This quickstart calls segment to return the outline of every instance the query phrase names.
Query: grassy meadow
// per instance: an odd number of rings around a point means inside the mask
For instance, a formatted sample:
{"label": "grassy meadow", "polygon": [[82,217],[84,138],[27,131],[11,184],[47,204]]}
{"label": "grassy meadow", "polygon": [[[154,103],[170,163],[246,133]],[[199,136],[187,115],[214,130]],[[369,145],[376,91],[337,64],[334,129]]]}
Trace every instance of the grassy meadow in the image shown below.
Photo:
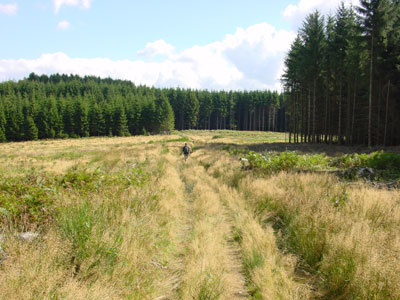
{"label": "grassy meadow", "polygon": [[[168,135],[112,138],[92,138],[38,141],[0,144],[0,299],[158,299],[212,300],[224,299],[400,299],[400,168],[398,148],[386,152],[337,146],[288,144],[284,134],[272,132],[199,131],[183,131]],[[183,159],[181,149],[186,141],[194,150],[186,164]]]}

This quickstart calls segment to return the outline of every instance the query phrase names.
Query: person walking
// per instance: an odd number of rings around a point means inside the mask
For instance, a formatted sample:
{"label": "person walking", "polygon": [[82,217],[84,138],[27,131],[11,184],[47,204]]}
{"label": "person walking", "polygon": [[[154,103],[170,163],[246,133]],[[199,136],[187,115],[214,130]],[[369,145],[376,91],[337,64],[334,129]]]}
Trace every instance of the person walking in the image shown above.
{"label": "person walking", "polygon": [[185,162],[186,162],[191,152],[191,150],[189,146],[187,144],[186,142],[182,149],[183,155],[184,153],[184,158]]}

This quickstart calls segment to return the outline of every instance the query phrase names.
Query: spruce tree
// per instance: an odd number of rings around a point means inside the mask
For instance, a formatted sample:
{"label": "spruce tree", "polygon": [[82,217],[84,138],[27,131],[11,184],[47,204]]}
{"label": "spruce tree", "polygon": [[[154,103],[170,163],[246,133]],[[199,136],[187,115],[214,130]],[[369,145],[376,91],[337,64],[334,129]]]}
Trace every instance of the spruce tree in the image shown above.
{"label": "spruce tree", "polygon": [[113,117],[113,127],[112,131],[114,136],[129,136],[129,130],[127,124],[127,120],[124,107],[122,106],[117,106],[114,108]]}
{"label": "spruce tree", "polygon": [[90,106],[88,115],[89,127],[89,132],[90,136],[101,136],[105,135],[106,131],[105,130],[105,121],[101,110],[97,103],[92,103],[91,108]]}
{"label": "spruce tree", "polygon": [[6,132],[5,128],[6,124],[6,120],[3,107],[0,106],[0,142],[4,142],[7,141],[6,136]]}
{"label": "spruce tree", "polygon": [[30,140],[37,140],[38,138],[38,128],[37,128],[33,119],[32,116],[29,115],[25,118],[24,125],[23,139],[27,141]]}
{"label": "spruce tree", "polygon": [[187,96],[184,102],[184,118],[186,122],[186,129],[192,129],[196,127],[197,123],[197,119],[199,111],[199,103],[197,98],[194,93],[194,92],[190,91]]}
{"label": "spruce tree", "polygon": [[156,108],[157,124],[158,128],[155,130],[158,132],[169,132],[174,129],[174,116],[172,108],[167,98],[162,92],[158,97],[156,101]]}

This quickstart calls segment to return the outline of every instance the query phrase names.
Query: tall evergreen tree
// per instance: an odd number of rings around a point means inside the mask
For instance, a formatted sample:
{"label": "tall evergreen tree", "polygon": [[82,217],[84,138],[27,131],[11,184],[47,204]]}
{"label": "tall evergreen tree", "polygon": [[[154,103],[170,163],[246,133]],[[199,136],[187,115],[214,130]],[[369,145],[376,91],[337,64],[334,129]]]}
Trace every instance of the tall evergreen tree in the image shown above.
{"label": "tall evergreen tree", "polygon": [[185,111],[184,118],[186,121],[186,129],[193,129],[196,127],[197,123],[197,119],[199,111],[199,103],[197,98],[194,92],[190,91],[187,96],[184,103],[184,107]]}
{"label": "tall evergreen tree", "polygon": [[374,69],[377,53],[377,48],[380,43],[384,42],[387,32],[389,5],[389,0],[360,0],[360,5],[357,10],[359,12],[363,30],[368,43],[369,55],[369,77],[368,100],[368,146],[371,147],[372,143],[372,109],[373,93]]}
{"label": "tall evergreen tree", "polygon": [[126,115],[124,107],[119,105],[114,108],[113,117],[113,129],[112,131],[114,136],[130,136],[128,128]]}
{"label": "tall evergreen tree", "polygon": [[157,132],[168,132],[174,129],[174,116],[172,108],[169,102],[167,97],[162,93],[157,97],[156,103],[155,101],[156,111],[156,116],[157,120],[156,123],[158,127]]}
{"label": "tall evergreen tree", "polygon": [[38,138],[38,129],[36,126],[32,116],[28,115],[28,117],[27,115],[24,122],[23,135],[23,139],[27,141],[28,140],[37,140]]}
{"label": "tall evergreen tree", "polygon": [[6,118],[4,112],[4,108],[0,106],[0,142],[4,142],[7,141],[6,136],[6,128],[5,130],[6,122]]}

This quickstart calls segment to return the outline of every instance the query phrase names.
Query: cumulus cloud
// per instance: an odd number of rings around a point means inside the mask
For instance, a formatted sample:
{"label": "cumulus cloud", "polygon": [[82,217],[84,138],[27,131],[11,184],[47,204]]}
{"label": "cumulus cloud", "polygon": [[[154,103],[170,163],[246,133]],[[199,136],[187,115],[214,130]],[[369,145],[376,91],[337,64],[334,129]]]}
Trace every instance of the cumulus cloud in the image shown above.
{"label": "cumulus cloud", "polygon": [[60,21],[57,25],[57,29],[62,30],[66,30],[70,27],[70,23],[69,22],[64,20],[65,21]]}
{"label": "cumulus cloud", "polygon": [[18,5],[17,3],[13,3],[3,4],[0,3],[0,13],[12,16],[12,15],[16,15],[18,10]]}
{"label": "cumulus cloud", "polygon": [[150,58],[154,57],[158,55],[170,55],[174,53],[175,47],[161,39],[154,42],[147,43],[144,49],[137,51],[138,55],[143,57]]}
{"label": "cumulus cloud", "polygon": [[105,58],[72,58],[61,52],[57,53],[45,54],[36,59],[30,60],[23,59],[17,60],[0,60],[0,81],[19,79],[25,77],[31,72],[39,74],[65,73],[69,74],[92,75],[130,80],[137,84],[162,87],[173,87],[219,89],[280,89],[279,78],[282,72],[282,62],[284,56],[295,36],[293,32],[278,30],[266,23],[261,23],[244,29],[239,27],[234,34],[227,35],[220,41],[201,46],[196,46],[177,52],[174,47],[163,40],[159,40],[148,44],[138,54],[147,58],[153,58],[158,55],[162,55],[162,60],[158,61],[151,60],[112,60]]}
{"label": "cumulus cloud", "polygon": [[54,10],[55,8],[55,13],[58,13],[60,9],[63,5],[72,6],[79,6],[86,9],[90,8],[92,0],[53,0]]}
{"label": "cumulus cloud", "polygon": [[360,1],[356,0],[300,0],[297,5],[289,4],[285,9],[282,14],[284,18],[291,22],[291,25],[295,28],[299,27],[306,16],[316,10],[319,10],[323,15],[330,14],[334,14],[342,1],[347,5],[358,5]]}

